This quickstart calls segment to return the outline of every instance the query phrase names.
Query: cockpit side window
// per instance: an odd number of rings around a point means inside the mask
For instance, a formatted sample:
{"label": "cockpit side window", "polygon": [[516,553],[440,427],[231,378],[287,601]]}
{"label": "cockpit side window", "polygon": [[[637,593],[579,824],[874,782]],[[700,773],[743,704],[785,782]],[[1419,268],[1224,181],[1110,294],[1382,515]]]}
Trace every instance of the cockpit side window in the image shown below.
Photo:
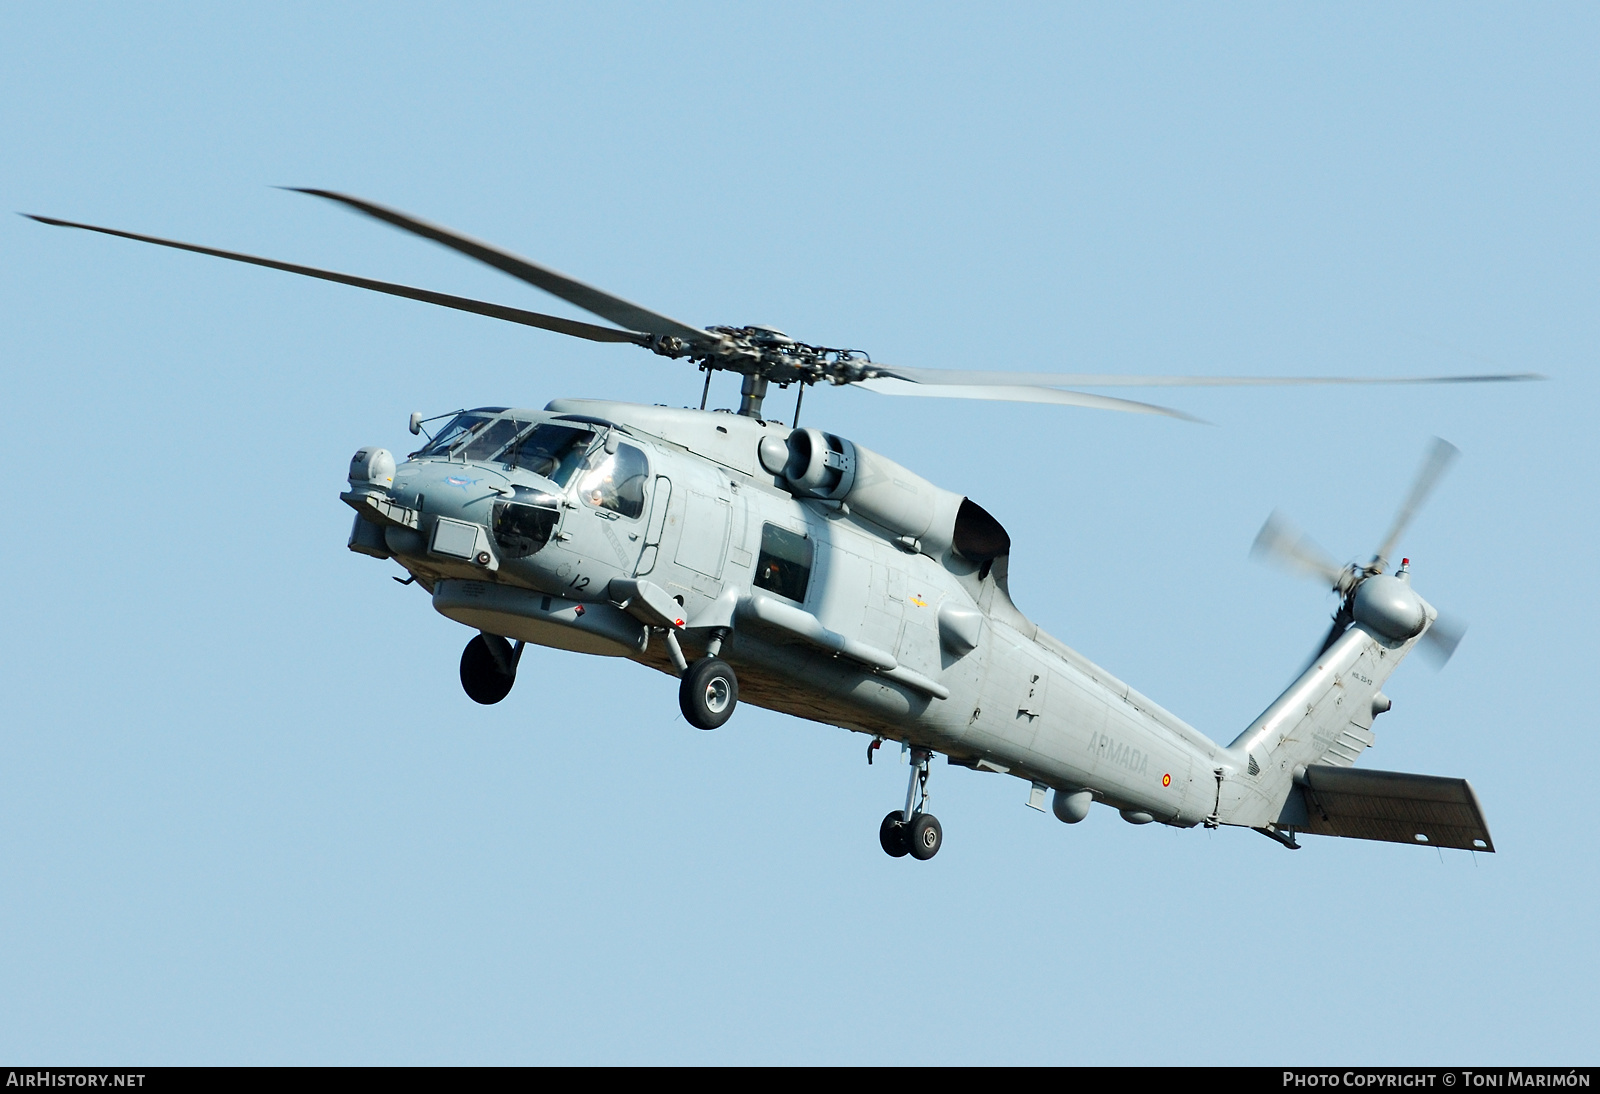
{"label": "cockpit side window", "polygon": [[804,602],[812,564],[812,543],[807,537],[769,523],[763,526],[761,549],[757,562],[754,586],[772,592],[796,602]]}
{"label": "cockpit side window", "polygon": [[648,461],[641,450],[631,445],[618,443],[616,453],[608,453],[600,446],[592,453],[578,486],[578,492],[585,502],[595,507],[613,511],[630,518],[637,518],[643,514],[646,484],[649,476]]}
{"label": "cockpit side window", "polygon": [[534,427],[507,450],[503,457],[504,462],[549,479],[564,488],[581,463],[594,433],[587,429],[545,423]]}

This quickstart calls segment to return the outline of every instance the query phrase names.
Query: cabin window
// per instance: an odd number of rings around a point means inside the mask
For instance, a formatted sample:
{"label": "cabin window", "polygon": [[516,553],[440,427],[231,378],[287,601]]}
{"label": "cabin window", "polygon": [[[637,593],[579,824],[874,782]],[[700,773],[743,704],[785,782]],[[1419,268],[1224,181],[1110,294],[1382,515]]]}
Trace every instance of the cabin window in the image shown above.
{"label": "cabin window", "polygon": [[597,447],[591,455],[587,466],[579,480],[578,491],[583,500],[592,506],[616,512],[631,519],[643,515],[645,492],[649,472],[647,459],[641,450],[631,445],[618,443],[616,453],[607,453],[604,446]]}
{"label": "cabin window", "polygon": [[807,537],[769,523],[763,526],[761,548],[757,562],[754,586],[772,592],[797,602],[804,602],[812,563],[812,543]]}

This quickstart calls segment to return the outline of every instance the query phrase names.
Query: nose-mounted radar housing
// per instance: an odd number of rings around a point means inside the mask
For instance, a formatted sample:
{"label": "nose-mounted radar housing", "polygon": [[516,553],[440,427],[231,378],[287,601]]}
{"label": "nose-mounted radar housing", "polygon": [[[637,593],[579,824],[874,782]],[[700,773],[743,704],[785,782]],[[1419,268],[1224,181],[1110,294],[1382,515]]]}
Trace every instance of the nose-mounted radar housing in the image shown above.
{"label": "nose-mounted radar housing", "polygon": [[382,531],[387,527],[397,527],[416,531],[420,524],[420,514],[415,510],[399,503],[391,496],[397,467],[393,455],[386,449],[374,446],[359,448],[351,460],[348,475],[350,489],[340,494],[340,498],[355,510],[358,518],[350,542],[351,548],[376,557],[386,558],[390,555]]}
{"label": "nose-mounted radar housing", "polygon": [[348,477],[352,491],[369,492],[375,490],[386,492],[393,486],[396,464],[392,453],[382,447],[363,447],[356,452],[350,462]]}

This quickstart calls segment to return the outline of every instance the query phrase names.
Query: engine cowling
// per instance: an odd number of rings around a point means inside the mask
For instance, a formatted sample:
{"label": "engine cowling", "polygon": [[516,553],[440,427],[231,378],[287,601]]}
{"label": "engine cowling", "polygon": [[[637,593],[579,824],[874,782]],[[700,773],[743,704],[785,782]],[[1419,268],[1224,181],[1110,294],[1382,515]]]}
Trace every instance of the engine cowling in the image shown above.
{"label": "engine cowling", "polygon": [[856,470],[857,446],[845,439],[813,429],[797,429],[787,438],[788,456],[782,470],[783,477],[794,492],[808,496],[832,500],[843,500],[854,484]]}
{"label": "engine cowling", "polygon": [[814,429],[796,429],[788,438],[788,456],[780,475],[795,495],[847,503],[851,511],[900,537],[907,546],[936,559],[952,548],[965,559],[982,565],[1009,552],[1010,538],[996,520],[971,500],[933,484],[891,460],[843,438]]}

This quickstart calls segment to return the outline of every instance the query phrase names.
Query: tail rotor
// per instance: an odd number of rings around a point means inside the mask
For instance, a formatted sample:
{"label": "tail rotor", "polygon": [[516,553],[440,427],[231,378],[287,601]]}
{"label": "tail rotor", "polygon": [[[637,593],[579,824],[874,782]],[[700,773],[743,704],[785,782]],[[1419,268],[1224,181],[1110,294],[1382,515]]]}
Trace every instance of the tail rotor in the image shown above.
{"label": "tail rotor", "polygon": [[[1340,565],[1331,555],[1276,509],[1263,525],[1251,548],[1252,556],[1290,571],[1315,578],[1341,596],[1330,630],[1311,660],[1313,664],[1358,617],[1357,593],[1365,583],[1384,574],[1393,551],[1416,515],[1460,452],[1451,443],[1435,436],[1388,531],[1369,562]],[[1438,669],[1443,667],[1453,654],[1465,632],[1465,623],[1439,616],[1423,632],[1423,646]],[[1397,580],[1408,584],[1407,560],[1402,560],[1402,569],[1393,578],[1383,577],[1380,584]]]}
{"label": "tail rotor", "polygon": [[1275,509],[1261,528],[1251,548],[1252,556],[1278,565],[1293,572],[1323,580],[1336,590],[1340,588],[1350,568],[1337,563],[1329,553],[1283,515],[1281,511]]}

